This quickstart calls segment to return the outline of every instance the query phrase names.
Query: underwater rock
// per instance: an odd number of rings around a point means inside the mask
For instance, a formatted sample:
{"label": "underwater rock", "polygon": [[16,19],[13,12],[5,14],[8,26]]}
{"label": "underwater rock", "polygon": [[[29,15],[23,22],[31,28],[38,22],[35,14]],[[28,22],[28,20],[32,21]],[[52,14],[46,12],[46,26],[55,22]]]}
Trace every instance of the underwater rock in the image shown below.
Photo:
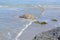
{"label": "underwater rock", "polygon": [[31,40],[60,40],[60,27],[57,27],[57,28],[44,32],[38,34]]}
{"label": "underwater rock", "polygon": [[32,20],[36,18],[32,15],[30,14],[25,14],[21,16],[18,17],[21,18],[28,19],[32,19]]}

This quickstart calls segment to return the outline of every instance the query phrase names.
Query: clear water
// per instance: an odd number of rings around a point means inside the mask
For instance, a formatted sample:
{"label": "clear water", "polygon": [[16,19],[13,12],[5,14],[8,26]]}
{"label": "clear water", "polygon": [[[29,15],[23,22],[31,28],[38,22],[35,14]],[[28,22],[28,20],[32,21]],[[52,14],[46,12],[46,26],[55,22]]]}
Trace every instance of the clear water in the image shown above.
{"label": "clear water", "polygon": [[[36,17],[38,18],[35,20],[44,21],[45,21],[49,24],[43,25],[33,23],[26,29],[18,39],[19,40],[32,40],[35,35],[42,32],[50,30],[57,27],[60,27],[60,20],[59,22],[60,18],[60,9],[47,9],[42,13],[40,8],[41,7],[35,6],[37,7],[30,7],[32,6],[28,7],[25,6],[21,7],[4,7],[0,8],[0,40],[14,40],[18,34],[26,25],[27,24],[30,22],[28,21],[17,17],[20,15],[22,15],[26,13],[29,13],[35,16]],[[52,18],[55,18],[59,21],[57,22],[52,22],[51,20]],[[41,12],[42,14],[41,16]]]}

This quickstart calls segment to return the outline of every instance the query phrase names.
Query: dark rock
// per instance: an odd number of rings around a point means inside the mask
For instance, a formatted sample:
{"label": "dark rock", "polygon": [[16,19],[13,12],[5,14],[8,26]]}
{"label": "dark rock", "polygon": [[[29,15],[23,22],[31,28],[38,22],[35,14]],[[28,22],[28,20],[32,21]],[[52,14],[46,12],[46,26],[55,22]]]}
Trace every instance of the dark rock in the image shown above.
{"label": "dark rock", "polygon": [[32,40],[37,40],[37,39],[40,40],[60,40],[60,27],[56,28],[45,32],[39,33],[37,36],[36,34],[36,39],[34,39]]}
{"label": "dark rock", "polygon": [[60,36],[59,35],[58,40],[60,40]]}

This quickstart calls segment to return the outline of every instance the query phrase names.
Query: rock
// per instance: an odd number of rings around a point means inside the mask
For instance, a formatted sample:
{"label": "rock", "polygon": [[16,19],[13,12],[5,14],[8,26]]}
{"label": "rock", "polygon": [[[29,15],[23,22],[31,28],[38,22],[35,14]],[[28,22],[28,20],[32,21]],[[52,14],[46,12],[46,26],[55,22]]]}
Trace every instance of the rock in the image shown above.
{"label": "rock", "polygon": [[58,40],[60,40],[60,36],[59,35]]}
{"label": "rock", "polygon": [[55,29],[54,29],[44,32],[41,33],[36,35],[33,39],[34,40],[60,40],[60,27],[59,27]]}
{"label": "rock", "polygon": [[43,22],[36,21],[33,23],[42,24],[46,24],[48,23],[43,21]]}
{"label": "rock", "polygon": [[18,17],[26,19],[32,19],[32,20],[36,18],[32,15],[30,14],[25,14],[23,15]]}
{"label": "rock", "polygon": [[58,20],[56,19],[52,19],[52,21],[56,22]]}

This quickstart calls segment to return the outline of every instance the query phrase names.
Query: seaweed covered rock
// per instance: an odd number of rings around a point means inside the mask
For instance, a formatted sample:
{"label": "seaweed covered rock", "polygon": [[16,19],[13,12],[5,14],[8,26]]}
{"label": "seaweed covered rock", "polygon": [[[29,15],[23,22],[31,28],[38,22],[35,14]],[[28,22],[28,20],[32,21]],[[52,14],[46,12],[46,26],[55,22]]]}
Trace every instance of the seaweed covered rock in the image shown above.
{"label": "seaweed covered rock", "polygon": [[30,14],[25,14],[21,16],[18,17],[21,18],[28,19],[32,19],[32,20],[36,18],[32,15]]}

